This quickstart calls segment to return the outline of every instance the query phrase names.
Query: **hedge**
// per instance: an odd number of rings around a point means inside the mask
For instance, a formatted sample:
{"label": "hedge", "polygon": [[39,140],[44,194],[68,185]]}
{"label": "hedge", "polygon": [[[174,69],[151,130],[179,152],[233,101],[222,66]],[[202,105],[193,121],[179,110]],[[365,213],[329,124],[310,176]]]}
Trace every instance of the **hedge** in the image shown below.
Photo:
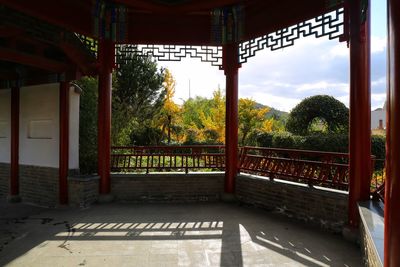
{"label": "hedge", "polygon": [[[253,143],[255,146],[266,147],[286,148],[293,149],[311,150],[318,151],[337,152],[348,153],[349,137],[345,134],[319,134],[304,136],[294,135],[288,132],[279,132],[275,133],[261,133],[256,136]],[[385,136],[373,135],[371,138],[371,153],[376,156],[376,159],[385,159]],[[383,168],[383,162],[377,161],[375,168]]]}

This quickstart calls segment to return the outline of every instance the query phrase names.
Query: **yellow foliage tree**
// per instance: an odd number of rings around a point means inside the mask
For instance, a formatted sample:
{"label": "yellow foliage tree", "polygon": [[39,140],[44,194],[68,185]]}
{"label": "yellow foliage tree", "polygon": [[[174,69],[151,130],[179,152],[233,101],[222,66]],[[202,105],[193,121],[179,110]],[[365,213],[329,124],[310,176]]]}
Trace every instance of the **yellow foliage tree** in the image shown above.
{"label": "yellow foliage tree", "polygon": [[[161,113],[161,127],[163,135],[165,135],[165,129],[167,132],[167,141],[170,145],[171,139],[172,129],[174,125],[180,117],[180,107],[173,101],[173,97],[175,93],[175,87],[176,83],[173,77],[171,72],[167,69],[166,69],[164,77],[164,82],[163,84],[166,90],[165,98],[163,107]],[[175,138],[178,139],[180,138]]]}
{"label": "yellow foliage tree", "polygon": [[204,126],[203,133],[204,138],[210,140],[215,140],[219,143],[224,143],[225,141],[225,99],[219,87],[217,90],[213,92],[213,98],[211,102],[211,106],[207,116],[203,110],[200,114],[200,118],[203,125]]}
{"label": "yellow foliage tree", "polygon": [[239,101],[239,130],[241,145],[246,145],[246,139],[253,130],[260,129],[263,131],[271,131],[273,124],[273,120],[266,120],[265,114],[271,109],[267,107],[259,108],[258,109],[257,104],[254,100],[247,98],[240,98]]}

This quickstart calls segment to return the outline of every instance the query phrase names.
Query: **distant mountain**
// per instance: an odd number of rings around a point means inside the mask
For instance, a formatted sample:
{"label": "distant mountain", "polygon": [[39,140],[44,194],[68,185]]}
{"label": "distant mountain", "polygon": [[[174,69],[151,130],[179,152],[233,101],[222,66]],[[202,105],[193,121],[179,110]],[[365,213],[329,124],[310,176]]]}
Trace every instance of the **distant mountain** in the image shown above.
{"label": "distant mountain", "polygon": [[274,117],[275,119],[282,120],[286,120],[288,116],[289,113],[287,112],[278,110],[272,107],[269,107],[265,105],[258,103],[256,103],[256,107],[259,108],[263,108],[267,107],[270,108],[269,112],[266,113],[266,117],[269,118]]}

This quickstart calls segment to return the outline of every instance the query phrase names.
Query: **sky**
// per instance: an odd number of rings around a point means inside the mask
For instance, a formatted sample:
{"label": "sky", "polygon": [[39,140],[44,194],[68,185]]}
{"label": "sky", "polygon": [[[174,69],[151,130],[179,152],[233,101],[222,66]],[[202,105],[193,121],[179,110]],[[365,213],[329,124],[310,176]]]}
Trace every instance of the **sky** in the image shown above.
{"label": "sky", "polygon": [[[275,51],[265,49],[260,51],[239,69],[239,98],[250,98],[260,103],[280,110],[289,112],[304,98],[319,94],[326,94],[334,97],[349,107],[349,50],[345,42],[341,43],[338,39],[330,40],[326,37],[322,38],[309,37],[298,39],[293,46]],[[219,87],[225,92],[225,77],[222,71],[209,63],[194,59],[187,58],[179,62],[159,62],[159,65],[168,68],[176,80],[174,101],[179,104],[191,97],[199,96],[211,98],[213,92]],[[384,106],[386,95],[386,0],[371,1],[371,110]]]}

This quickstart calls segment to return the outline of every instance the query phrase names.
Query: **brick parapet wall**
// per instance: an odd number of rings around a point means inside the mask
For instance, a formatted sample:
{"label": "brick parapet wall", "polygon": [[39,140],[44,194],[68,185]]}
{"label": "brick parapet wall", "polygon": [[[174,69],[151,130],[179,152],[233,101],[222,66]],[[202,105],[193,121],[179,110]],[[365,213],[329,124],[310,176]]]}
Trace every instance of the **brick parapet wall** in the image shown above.
{"label": "brick parapet wall", "polygon": [[150,202],[186,202],[209,201],[218,201],[223,191],[224,173],[195,173],[191,174],[175,173],[163,173],[161,174],[127,174],[119,175],[115,174],[111,176],[112,189],[111,191],[117,201]]}
{"label": "brick parapet wall", "polygon": [[26,165],[19,165],[20,179],[20,195],[23,202],[31,203],[42,206],[50,207],[54,207],[58,205],[59,197],[59,188],[58,184],[59,176],[59,169],[57,168]]}
{"label": "brick parapet wall", "polygon": [[0,197],[1,199],[5,199],[9,193],[9,189],[10,171],[10,164],[8,163],[0,163]]}
{"label": "brick parapet wall", "polygon": [[236,178],[236,195],[239,200],[244,203],[280,212],[284,214],[304,221],[308,223],[316,224],[328,230],[335,232],[341,232],[344,225],[347,220],[347,215],[348,197],[347,193],[334,190],[330,190],[311,188],[306,185],[282,181],[271,181],[268,178],[241,174]]}
{"label": "brick parapet wall", "polygon": [[85,208],[83,207],[88,207],[92,204],[98,200],[99,190],[99,176],[72,176],[68,178],[69,205],[69,206],[76,207]]}

